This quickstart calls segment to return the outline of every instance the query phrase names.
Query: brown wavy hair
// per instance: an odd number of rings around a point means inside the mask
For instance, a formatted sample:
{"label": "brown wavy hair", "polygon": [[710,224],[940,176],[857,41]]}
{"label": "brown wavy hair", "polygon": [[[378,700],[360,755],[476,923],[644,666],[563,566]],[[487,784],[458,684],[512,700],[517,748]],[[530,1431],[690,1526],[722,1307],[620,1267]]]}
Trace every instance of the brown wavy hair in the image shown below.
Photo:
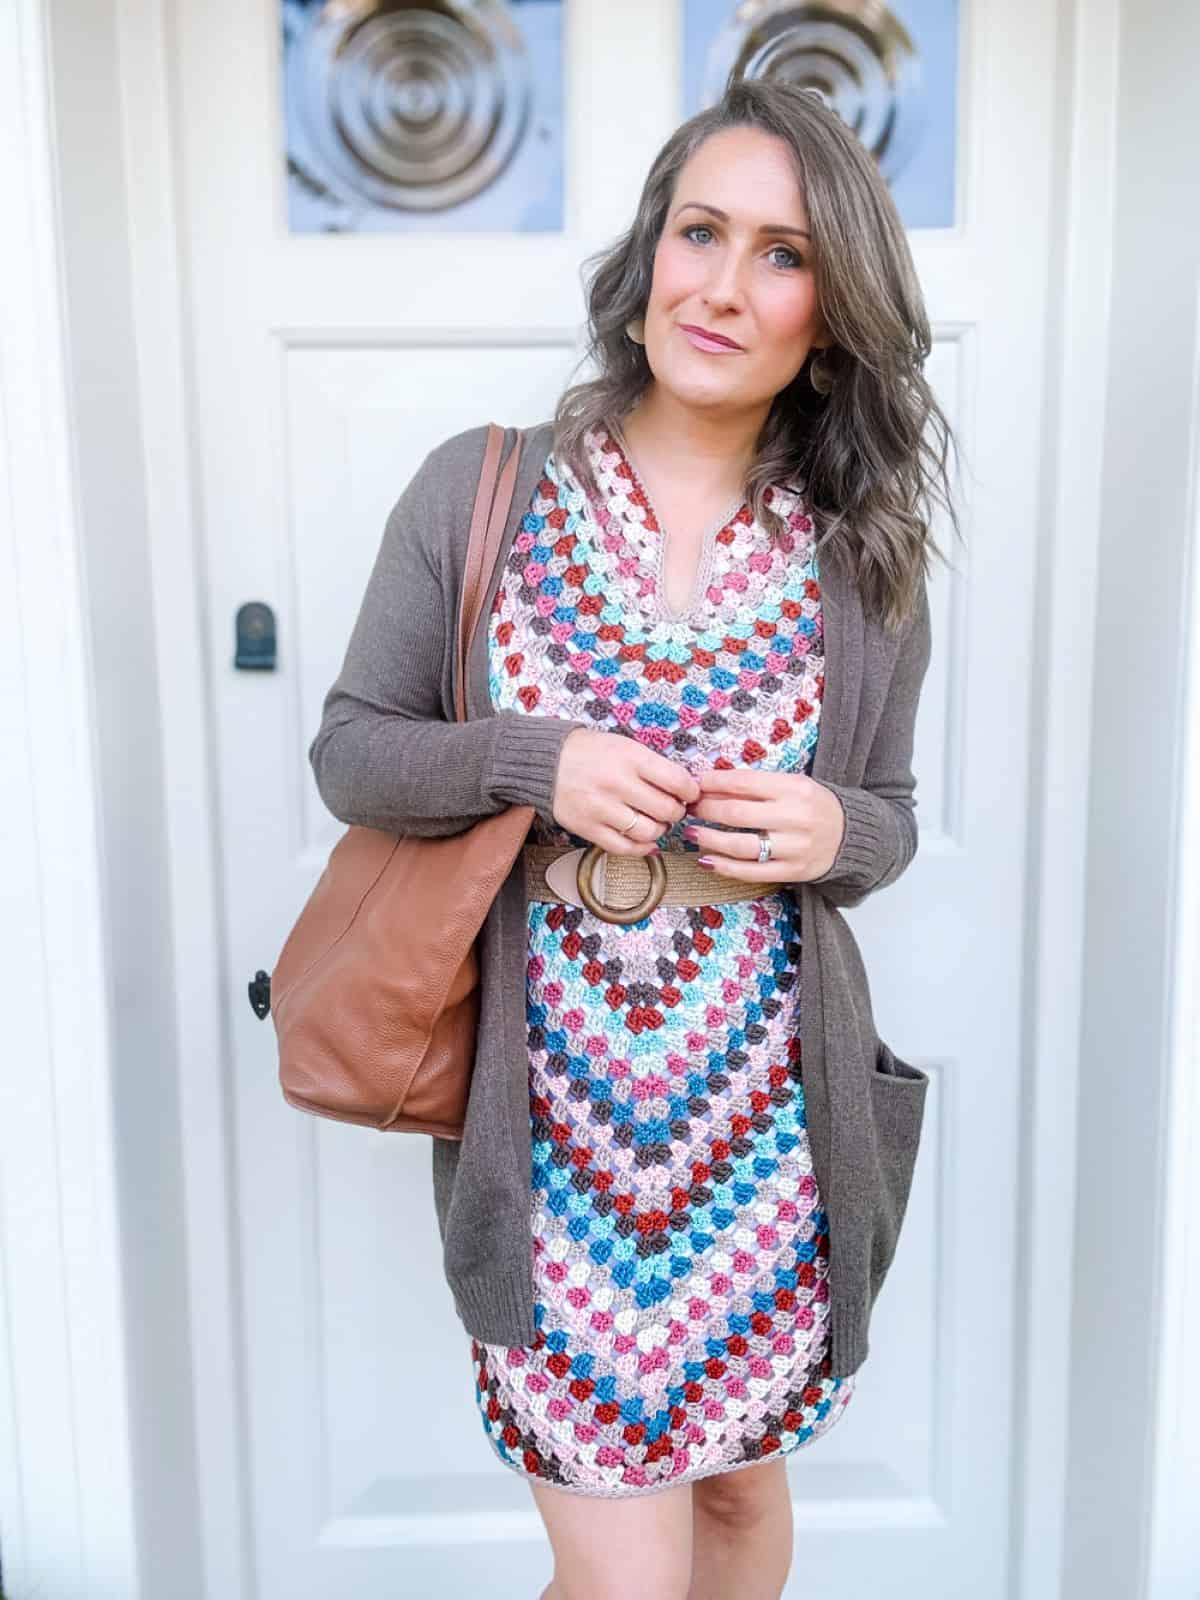
{"label": "brown wavy hair", "polygon": [[[554,453],[595,493],[582,440],[591,427],[619,421],[654,379],[643,347],[627,337],[626,322],[644,314],[651,287],[654,257],[680,172],[702,141],[722,129],[749,125],[781,138],[789,147],[808,213],[818,306],[835,344],[824,352],[813,351],[795,378],[772,402],[745,485],[746,500],[774,537],[783,524],[763,498],[770,484],[791,484],[802,493],[817,532],[817,552],[832,544],[859,586],[865,609],[893,629],[910,618],[932,551],[944,561],[929,526],[935,504],[945,507],[956,534],[962,537],[946,464],[957,443],[922,371],[933,340],[904,227],[878,165],[853,132],[817,93],[778,81],[738,78],[730,80],[720,101],[684,122],[665,143],[648,172],[633,222],[616,243],[584,261],[589,341],[581,362],[595,361],[597,375],[564,390],[554,413]],[[828,395],[814,390],[808,367],[817,355],[834,382]]]}

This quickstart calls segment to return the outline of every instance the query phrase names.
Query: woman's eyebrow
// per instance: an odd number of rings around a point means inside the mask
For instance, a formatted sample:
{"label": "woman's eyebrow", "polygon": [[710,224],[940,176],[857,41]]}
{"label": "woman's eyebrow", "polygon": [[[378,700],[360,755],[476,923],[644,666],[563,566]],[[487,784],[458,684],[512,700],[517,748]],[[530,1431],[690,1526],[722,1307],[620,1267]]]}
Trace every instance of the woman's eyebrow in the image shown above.
{"label": "woman's eyebrow", "polygon": [[[797,234],[811,240],[811,236],[807,230],[788,224],[765,223],[759,226],[758,232],[776,234],[780,233]],[[705,211],[724,222],[730,221],[728,214],[716,207],[702,202],[685,202],[676,208],[675,216],[681,211],[690,207]]]}

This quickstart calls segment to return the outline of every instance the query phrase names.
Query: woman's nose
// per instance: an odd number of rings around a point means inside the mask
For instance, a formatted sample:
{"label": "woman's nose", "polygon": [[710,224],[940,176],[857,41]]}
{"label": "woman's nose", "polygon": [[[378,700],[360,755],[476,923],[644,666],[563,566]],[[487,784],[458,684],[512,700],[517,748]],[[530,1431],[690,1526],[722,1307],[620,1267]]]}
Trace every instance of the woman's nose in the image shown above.
{"label": "woman's nose", "polygon": [[707,285],[708,296],[715,304],[730,304],[740,301],[744,293],[744,263],[732,254],[725,254],[721,261],[714,264]]}

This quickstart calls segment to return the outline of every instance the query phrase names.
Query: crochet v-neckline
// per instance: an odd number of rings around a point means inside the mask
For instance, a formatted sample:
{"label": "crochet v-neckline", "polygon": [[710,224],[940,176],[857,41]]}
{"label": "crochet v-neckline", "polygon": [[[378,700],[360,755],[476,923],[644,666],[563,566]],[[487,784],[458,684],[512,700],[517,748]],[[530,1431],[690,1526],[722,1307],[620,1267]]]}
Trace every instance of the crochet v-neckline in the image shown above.
{"label": "crochet v-neckline", "polygon": [[689,592],[682,609],[671,609],[666,591],[665,556],[670,533],[656,509],[639,473],[627,440],[618,423],[613,419],[607,425],[608,431],[648,514],[652,518],[659,537],[656,544],[653,574],[653,594],[658,615],[664,622],[678,624],[693,620],[700,608],[711,575],[716,538],[748,505],[742,493],[719,519],[706,527],[700,541],[699,557],[693,573]]}

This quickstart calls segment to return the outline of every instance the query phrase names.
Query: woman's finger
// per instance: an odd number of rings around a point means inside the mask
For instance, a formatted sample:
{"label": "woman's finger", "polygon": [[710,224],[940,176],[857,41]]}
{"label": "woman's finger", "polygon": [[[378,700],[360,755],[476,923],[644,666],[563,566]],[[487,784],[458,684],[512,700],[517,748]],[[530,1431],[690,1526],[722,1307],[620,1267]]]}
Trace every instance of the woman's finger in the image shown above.
{"label": "woman's finger", "polygon": [[675,822],[683,818],[686,813],[685,803],[674,795],[663,790],[635,775],[628,786],[623,786],[622,799],[656,823],[660,833],[665,831]]}
{"label": "woman's finger", "polygon": [[705,827],[699,824],[689,824],[685,836],[697,845],[702,854],[722,854],[738,861],[757,859],[759,847],[757,832],[739,830],[733,831]]}
{"label": "woman's finger", "polygon": [[642,845],[650,845],[665,832],[660,821],[634,805],[623,805],[609,818],[605,818],[614,833]]}
{"label": "woman's finger", "polygon": [[626,834],[621,834],[619,827],[603,823],[596,825],[594,842],[612,854],[637,854],[646,855],[652,852],[661,831],[654,823],[643,818]]}
{"label": "woman's finger", "polygon": [[712,766],[698,777],[702,795],[720,795],[727,800],[776,800],[790,788],[795,786],[795,778],[805,778],[806,773],[766,773],[755,766]]}
{"label": "woman's finger", "polygon": [[659,755],[657,750],[647,750],[645,744],[635,744],[634,772],[658,789],[663,789],[685,803],[697,797],[701,791],[698,784],[686,767],[664,755]]}
{"label": "woman's finger", "polygon": [[717,822],[737,828],[765,828],[782,826],[786,819],[782,802],[779,798],[742,799],[705,794],[688,809],[689,815],[711,822]]}
{"label": "woman's finger", "polygon": [[707,858],[706,869],[719,874],[753,881],[776,882],[788,881],[788,872],[777,857],[763,863],[758,862],[756,850],[754,859],[720,854],[712,850],[702,850],[701,854]]}

